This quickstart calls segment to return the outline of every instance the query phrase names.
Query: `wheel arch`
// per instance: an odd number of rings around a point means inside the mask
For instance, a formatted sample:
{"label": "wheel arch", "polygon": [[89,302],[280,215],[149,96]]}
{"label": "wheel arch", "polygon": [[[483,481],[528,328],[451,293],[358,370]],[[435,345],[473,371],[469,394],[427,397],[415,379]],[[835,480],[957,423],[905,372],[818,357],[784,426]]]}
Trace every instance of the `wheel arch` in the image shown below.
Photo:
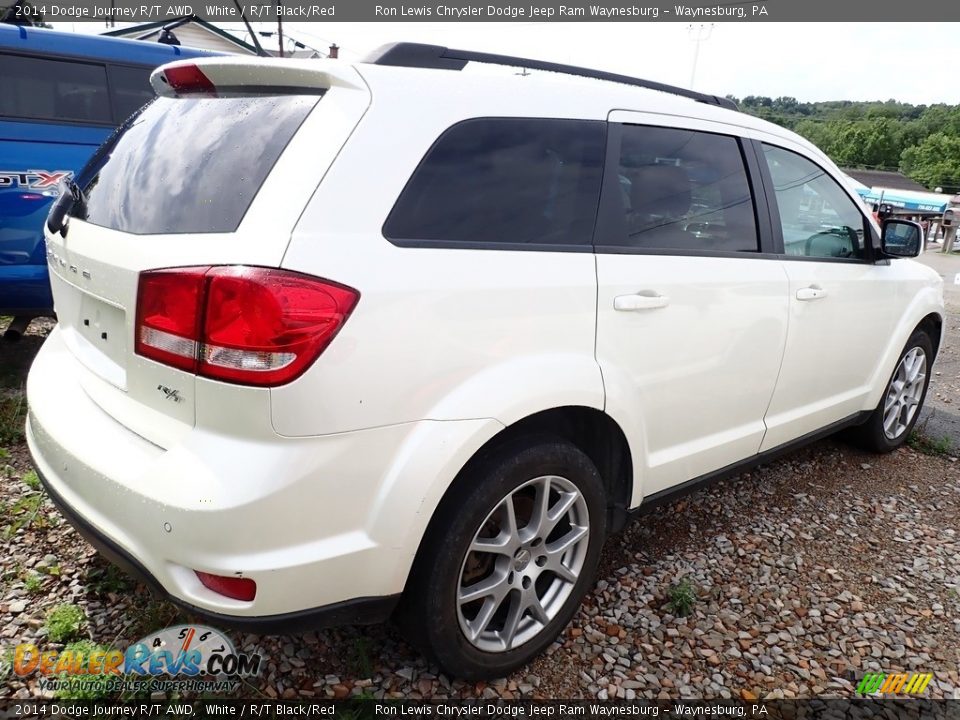
{"label": "wheel arch", "polygon": [[550,435],[562,438],[577,447],[590,458],[602,478],[607,497],[608,515],[608,527],[614,533],[622,528],[633,490],[633,461],[626,435],[615,420],[603,411],[583,406],[565,406],[536,413],[511,424],[487,442],[474,457],[480,458],[482,454],[494,451],[504,444],[526,436]]}
{"label": "wheel arch", "polygon": [[935,361],[942,341],[943,329],[943,316],[935,311],[927,315],[919,322],[911,333],[917,330],[924,330],[930,338],[933,346],[933,356],[932,360]]}
{"label": "wheel arch", "polygon": [[908,311],[904,313],[888,340],[887,346],[876,361],[869,383],[871,390],[865,397],[865,401],[861,409],[872,412],[879,401],[895,368],[898,358],[910,336],[919,329],[923,329],[931,339],[935,359],[942,344],[944,315],[943,304],[938,302],[932,288],[917,295]]}
{"label": "wheel arch", "polygon": [[418,546],[406,584],[414,582],[425,551],[434,542],[440,518],[456,509],[454,502],[459,490],[469,477],[472,469],[506,445],[522,441],[526,438],[560,438],[569,442],[586,454],[598,469],[607,497],[607,526],[611,533],[619,531],[625,524],[628,517],[627,509],[633,493],[633,461],[625,434],[613,418],[598,409],[581,406],[565,406],[542,411],[523,418],[506,427],[487,440],[467,461],[449,485],[435,507]]}

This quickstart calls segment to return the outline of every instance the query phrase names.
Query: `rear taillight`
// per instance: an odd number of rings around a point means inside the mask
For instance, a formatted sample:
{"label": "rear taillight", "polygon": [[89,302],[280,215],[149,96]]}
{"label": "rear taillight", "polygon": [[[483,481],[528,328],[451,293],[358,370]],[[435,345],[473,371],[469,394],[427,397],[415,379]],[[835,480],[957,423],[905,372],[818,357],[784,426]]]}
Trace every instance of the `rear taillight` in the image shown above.
{"label": "rear taillight", "polygon": [[209,267],[154,271],[141,274],[138,292],[135,347],[137,353],[169,365],[192,372],[197,370],[200,331],[198,310],[202,304],[204,277]]}
{"label": "rear taillight", "polygon": [[215,87],[206,75],[195,65],[181,65],[164,69],[162,76],[174,91],[179,95],[192,94],[216,95]]}
{"label": "rear taillight", "polygon": [[140,274],[137,305],[135,350],[139,355],[210,378],[247,385],[274,386],[294,380],[316,359],[340,329],[359,299],[358,291],[335,283],[283,270],[236,266],[222,267],[196,267],[151,271]]}

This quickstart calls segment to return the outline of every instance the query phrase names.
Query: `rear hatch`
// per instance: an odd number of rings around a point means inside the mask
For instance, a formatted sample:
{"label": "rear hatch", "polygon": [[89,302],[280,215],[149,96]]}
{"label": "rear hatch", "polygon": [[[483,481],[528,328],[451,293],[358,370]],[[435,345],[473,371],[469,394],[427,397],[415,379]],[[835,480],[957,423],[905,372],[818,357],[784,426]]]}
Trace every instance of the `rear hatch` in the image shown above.
{"label": "rear hatch", "polygon": [[167,447],[197,422],[196,399],[200,380],[192,373],[135,353],[138,285],[143,272],[164,268],[233,265],[279,267],[297,219],[341,147],[369,104],[369,93],[353,68],[330,61],[298,62],[217,58],[174,63],[157,69],[151,81],[162,95],[123,125],[96,154],[52,212],[46,230],[51,281],[61,336],[82,368],[77,372],[88,395],[117,421],[161,447]]}

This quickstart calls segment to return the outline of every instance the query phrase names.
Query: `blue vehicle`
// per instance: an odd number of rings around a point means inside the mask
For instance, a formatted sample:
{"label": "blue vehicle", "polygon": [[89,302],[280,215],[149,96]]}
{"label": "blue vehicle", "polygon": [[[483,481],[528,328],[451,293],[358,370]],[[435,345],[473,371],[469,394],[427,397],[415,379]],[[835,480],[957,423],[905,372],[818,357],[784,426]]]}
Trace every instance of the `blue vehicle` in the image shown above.
{"label": "blue vehicle", "polygon": [[111,38],[0,24],[0,316],[14,316],[14,335],[23,330],[30,317],[53,314],[53,303],[48,279],[42,227],[52,201],[58,196],[61,181],[69,181],[119,124],[154,96],[148,77],[156,66],[181,58],[217,54],[204,51],[152,42]]}

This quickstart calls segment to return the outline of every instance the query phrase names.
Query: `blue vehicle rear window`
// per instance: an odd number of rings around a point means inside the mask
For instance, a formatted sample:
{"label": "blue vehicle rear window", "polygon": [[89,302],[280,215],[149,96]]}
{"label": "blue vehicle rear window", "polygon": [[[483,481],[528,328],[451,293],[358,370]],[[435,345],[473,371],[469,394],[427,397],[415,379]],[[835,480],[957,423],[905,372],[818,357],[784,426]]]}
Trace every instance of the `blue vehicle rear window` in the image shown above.
{"label": "blue vehicle rear window", "polygon": [[86,122],[106,124],[113,122],[105,68],[102,64],[56,60],[4,54],[0,63],[0,116],[15,118]]}
{"label": "blue vehicle rear window", "polygon": [[151,68],[136,67],[109,66],[109,73],[115,117],[121,122],[155,97],[154,93],[149,81]]}
{"label": "blue vehicle rear window", "polygon": [[187,99],[158,98],[129,119],[95,155],[76,181],[85,196],[85,203],[73,205],[70,215],[97,225],[133,234],[198,233],[235,232],[265,178],[318,99],[314,96],[270,96]]}

